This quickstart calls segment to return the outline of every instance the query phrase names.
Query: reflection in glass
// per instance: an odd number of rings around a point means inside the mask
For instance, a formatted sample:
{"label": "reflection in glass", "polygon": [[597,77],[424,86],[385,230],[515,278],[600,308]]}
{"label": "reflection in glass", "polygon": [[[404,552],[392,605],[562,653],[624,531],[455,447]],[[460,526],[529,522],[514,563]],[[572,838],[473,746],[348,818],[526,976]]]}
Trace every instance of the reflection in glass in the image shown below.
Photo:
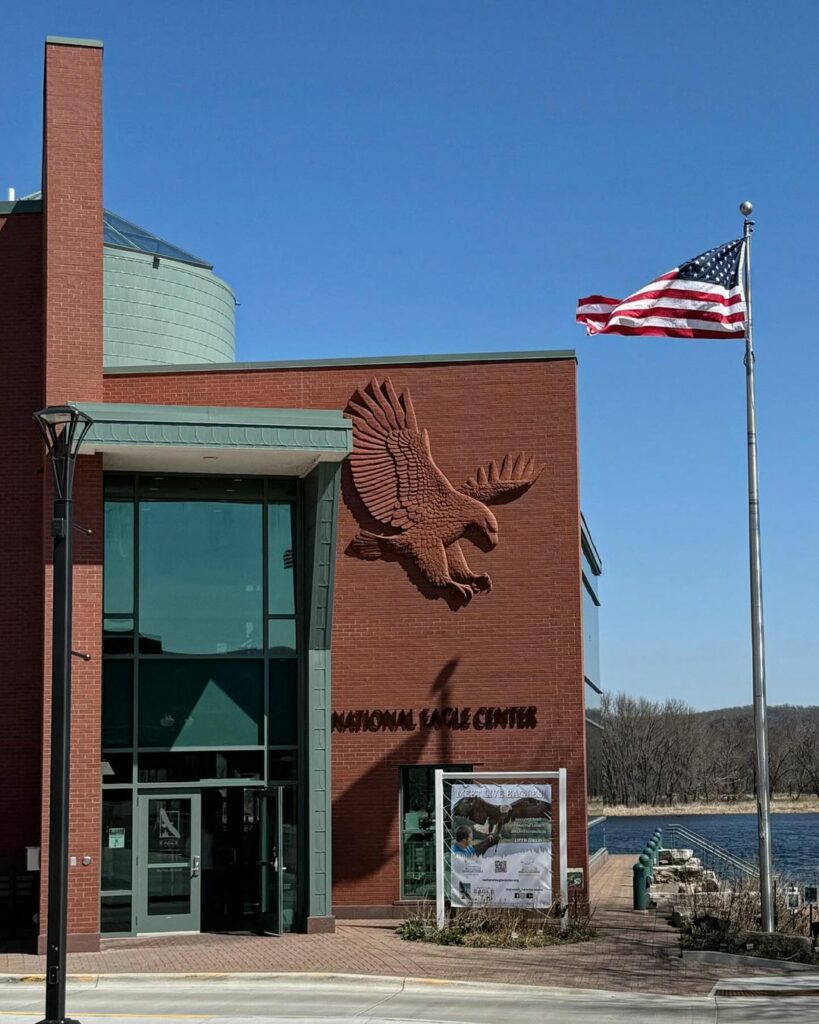
{"label": "reflection in glass", "polygon": [[402,899],[434,899],[436,874],[435,861],[434,806],[434,773],[436,766],[448,771],[471,771],[471,766],[462,765],[456,766],[438,765],[407,767],[401,769],[401,778],[403,818],[401,833],[401,842],[403,866],[402,877]]}
{"label": "reflection in glass", "polygon": [[132,654],[134,649],[134,640],[133,636],[134,622],[132,618],[115,619],[105,618],[103,624],[103,654]]}
{"label": "reflection in glass", "polygon": [[101,764],[101,780],[103,785],[128,783],[132,783],[133,756],[131,752],[125,753],[112,753],[107,751],[102,753]]}
{"label": "reflection in glass", "polygon": [[168,783],[230,779],[263,779],[263,751],[193,751],[189,752],[169,751],[147,753],[141,751],[138,756],[138,782],[143,783]]}
{"label": "reflection in glass", "polygon": [[270,656],[276,658],[288,657],[292,658],[296,656],[296,619],[270,619],[268,623],[268,648]]}
{"label": "reflection in glass", "polygon": [[255,746],[263,743],[263,662],[254,660],[186,659],[148,659],[140,662],[138,743],[140,747],[170,748],[212,746],[217,748],[231,746]]}
{"label": "reflection in glass", "polygon": [[190,871],[187,866],[164,868],[152,868],[148,870],[148,916],[171,915],[185,915],[191,913],[191,882]]}
{"label": "reflection in glass", "polygon": [[260,799],[260,826],[262,831],[261,884],[261,897],[260,918],[262,930],[275,933],[280,929],[284,932],[294,931],[298,908],[298,846],[296,789],[290,785],[269,790]]}
{"label": "reflection in glass", "polygon": [[282,615],[295,615],[294,579],[294,547],[292,517],[292,505],[288,503],[269,503],[268,508],[268,518],[269,614]]}
{"label": "reflection in glass", "polygon": [[106,501],[104,507],[104,613],[109,614],[133,614],[134,562],[134,507],[131,502]]}
{"label": "reflection in glass", "polygon": [[139,566],[139,633],[157,653],[200,654],[225,654],[262,649],[262,504],[221,501],[141,501],[139,508],[140,549]]}

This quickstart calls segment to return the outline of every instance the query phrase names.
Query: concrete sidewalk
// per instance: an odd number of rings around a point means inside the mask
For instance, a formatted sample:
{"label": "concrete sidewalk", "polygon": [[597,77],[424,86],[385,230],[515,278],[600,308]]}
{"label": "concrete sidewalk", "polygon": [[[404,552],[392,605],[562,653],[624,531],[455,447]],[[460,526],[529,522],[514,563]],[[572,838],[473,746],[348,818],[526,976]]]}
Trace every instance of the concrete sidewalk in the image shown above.
{"label": "concrete sidewalk", "polygon": [[[684,963],[679,954],[678,935],[655,911],[636,915],[631,909],[633,856],[613,856],[593,880],[594,922],[599,934],[594,941],[567,946],[520,950],[467,949],[406,942],[395,936],[396,921],[339,922],[335,935],[269,937],[201,934],[105,940],[101,952],[69,955],[69,971],[82,974],[149,973],[163,972],[188,973],[306,972],[407,977],[554,986],[622,992],[642,992],[684,996],[708,994],[726,968],[718,966]],[[13,953],[0,955],[0,974],[29,975],[44,971],[44,957]],[[766,973],[749,967],[740,974],[751,976]]]}

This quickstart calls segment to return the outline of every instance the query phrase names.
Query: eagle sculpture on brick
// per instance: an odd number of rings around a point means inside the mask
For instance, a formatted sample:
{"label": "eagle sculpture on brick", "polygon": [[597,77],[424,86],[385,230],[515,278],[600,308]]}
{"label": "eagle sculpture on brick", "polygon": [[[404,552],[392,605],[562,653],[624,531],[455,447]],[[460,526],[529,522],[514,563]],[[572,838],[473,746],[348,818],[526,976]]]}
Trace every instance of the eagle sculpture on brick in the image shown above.
{"label": "eagle sculpture on brick", "polygon": [[493,460],[456,490],[432,458],[428,430],[419,428],[408,388],[398,395],[388,377],[381,383],[374,377],[365,388],[357,390],[349,401],[347,412],[353,423],[354,448],[350,460],[354,486],[371,517],[396,532],[380,534],[361,529],[347,550],[363,559],[375,560],[388,555],[411,560],[427,583],[442,590],[461,603],[468,603],[474,595],[491,591],[492,581],[488,574],[474,574],[469,567],[459,541],[470,534],[491,549],[498,543],[498,523],[488,505],[508,502],[522,495],[535,481],[544,467],[536,468],[534,456],[506,454],[500,466]]}

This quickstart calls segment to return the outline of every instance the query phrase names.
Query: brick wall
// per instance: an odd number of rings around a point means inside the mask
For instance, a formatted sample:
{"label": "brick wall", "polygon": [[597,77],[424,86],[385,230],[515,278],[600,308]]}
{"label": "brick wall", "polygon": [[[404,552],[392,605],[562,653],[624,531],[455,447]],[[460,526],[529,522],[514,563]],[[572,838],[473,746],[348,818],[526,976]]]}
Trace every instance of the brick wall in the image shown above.
{"label": "brick wall", "polygon": [[43,188],[45,231],[45,284],[46,404],[58,404],[71,400],[99,401],[102,390],[103,326],[102,83],[102,48],[47,43],[45,49]]}
{"label": "brick wall", "polygon": [[43,481],[43,448],[32,413],[41,406],[43,393],[42,336],[42,217],[38,214],[15,214],[0,218],[0,385],[0,429],[4,486],[0,494],[0,636],[3,642],[0,663],[0,778],[6,780],[0,788],[0,867],[25,867],[24,845],[39,845],[41,757],[42,675],[42,621],[41,516]]}
{"label": "brick wall", "polygon": [[473,571],[492,575],[494,590],[458,611],[418,590],[399,563],[363,562],[344,553],[358,528],[352,509],[356,502],[345,467],[337,562],[333,639],[333,709],[502,705],[538,705],[538,727],[530,731],[460,731],[338,734],[333,736],[334,892],[336,907],[392,903],[399,895],[399,767],[416,763],[463,762],[485,770],[569,769],[569,866],[587,868],[578,480],[574,360],[561,361],[392,366],[382,371],[358,367],[182,374],[109,375],[104,383],[106,401],[196,405],[343,408],[352,392],[375,374],[388,373],[397,389],[410,388],[420,424],[429,428],[434,456],[441,470],[457,485],[493,458],[524,450],[547,464],[538,482],[518,501],[493,507],[500,525],[500,544],[488,554],[465,542],[462,546]]}
{"label": "brick wall", "polygon": [[[102,395],[103,330],[102,115],[101,47],[45,44],[43,180],[45,323],[45,404],[99,400]],[[102,470],[100,458],[81,458],[75,482],[75,521],[95,531],[90,539],[74,534],[74,601],[73,648],[93,655],[89,664],[73,659],[73,703],[71,749],[70,856],[77,856],[77,867],[69,868],[69,949],[96,948],[99,931],[100,813],[99,801],[100,773],[102,541]],[[42,879],[46,877],[47,863],[51,661],[51,538],[44,529],[45,649],[43,736]],[[41,948],[46,926],[46,885],[41,886]],[[44,505],[45,523],[50,519],[51,495]],[[89,866],[82,866],[83,855],[92,858]]]}

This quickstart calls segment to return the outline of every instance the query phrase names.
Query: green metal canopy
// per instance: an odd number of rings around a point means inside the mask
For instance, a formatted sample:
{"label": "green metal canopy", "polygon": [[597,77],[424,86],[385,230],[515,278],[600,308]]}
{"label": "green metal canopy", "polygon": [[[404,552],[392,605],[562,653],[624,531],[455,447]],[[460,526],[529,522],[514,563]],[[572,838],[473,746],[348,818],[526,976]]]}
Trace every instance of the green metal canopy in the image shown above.
{"label": "green metal canopy", "polygon": [[209,407],[75,402],[75,406],[91,418],[93,423],[83,446],[83,453],[103,453],[106,468],[150,471],[236,473],[248,472],[303,476],[321,462],[340,462],[352,451],[352,425],[339,410],[319,410]]}

